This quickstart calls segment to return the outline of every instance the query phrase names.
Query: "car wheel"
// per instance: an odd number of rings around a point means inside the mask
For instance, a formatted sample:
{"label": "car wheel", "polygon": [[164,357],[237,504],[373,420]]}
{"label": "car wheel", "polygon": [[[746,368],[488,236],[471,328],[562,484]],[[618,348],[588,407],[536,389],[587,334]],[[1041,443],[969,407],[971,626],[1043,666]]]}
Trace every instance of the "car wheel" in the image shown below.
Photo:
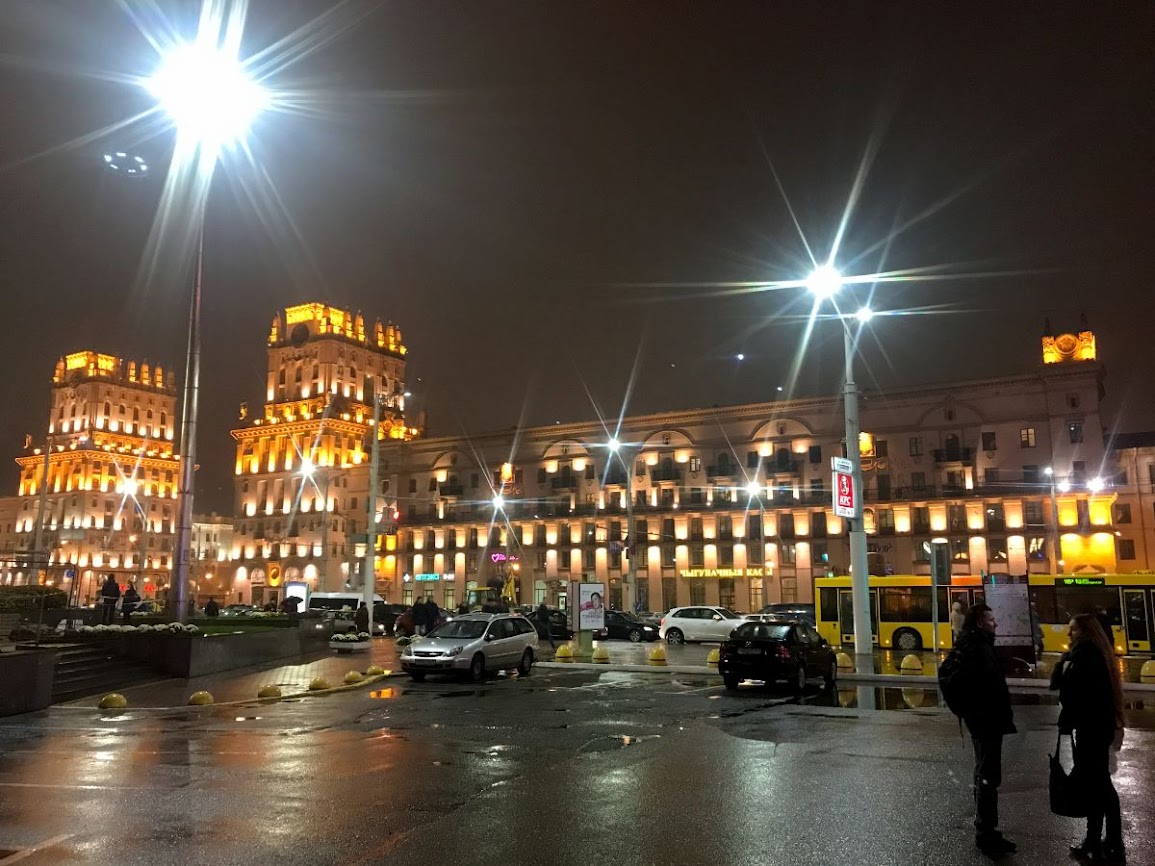
{"label": "car wheel", "polygon": [[827,672],[824,676],[824,683],[827,690],[832,690],[835,688],[837,681],[837,661],[832,658],[829,663]]}
{"label": "car wheel", "polygon": [[792,682],[792,686],[795,692],[800,693],[804,691],[806,686],[807,678],[806,668],[804,663],[800,662],[797,667]]}
{"label": "car wheel", "polygon": [[735,691],[739,688],[740,679],[737,675],[727,674],[723,676],[723,680],[726,690]]}
{"label": "car wheel", "polygon": [[910,629],[902,629],[895,633],[894,642],[896,648],[906,651],[920,650],[922,647],[922,642],[921,637],[917,632]]}
{"label": "car wheel", "polygon": [[419,683],[424,682],[427,674],[424,673],[411,672],[410,676],[413,681]]}
{"label": "car wheel", "polygon": [[473,682],[478,683],[483,681],[485,677],[485,662],[484,657],[481,653],[477,653],[472,659],[469,671],[470,678]]}
{"label": "car wheel", "polygon": [[641,631],[636,629],[628,631],[628,638],[630,642],[635,643],[641,643],[643,635]]}
{"label": "car wheel", "polygon": [[685,640],[683,632],[678,629],[674,628],[668,630],[666,636],[666,640],[668,644],[684,644]]}
{"label": "car wheel", "polygon": [[520,663],[517,668],[518,676],[528,676],[531,674],[533,662],[533,654],[530,649],[526,649],[523,654]]}

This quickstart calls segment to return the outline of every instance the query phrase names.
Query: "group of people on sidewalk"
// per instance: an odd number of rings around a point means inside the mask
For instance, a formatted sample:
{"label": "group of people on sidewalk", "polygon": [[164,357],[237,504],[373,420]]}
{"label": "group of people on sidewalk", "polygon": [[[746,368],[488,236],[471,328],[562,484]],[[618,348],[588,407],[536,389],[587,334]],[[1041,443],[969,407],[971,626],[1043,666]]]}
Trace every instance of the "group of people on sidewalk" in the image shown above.
{"label": "group of people on sidewalk", "polygon": [[[1059,733],[1073,736],[1074,774],[1086,805],[1086,833],[1084,839],[1070,848],[1071,855],[1097,863],[1121,864],[1126,863],[1119,798],[1110,777],[1110,750],[1121,747],[1123,732],[1122,683],[1111,642],[1097,616],[1088,613],[1074,616],[1069,623],[1069,648],[1056,665],[1050,686],[1059,693],[1061,708],[1058,723]],[[1013,853],[1018,847],[998,830],[998,789],[1001,783],[1003,737],[1016,733],[1008,685],[995,649],[996,621],[990,606],[976,603],[967,611],[954,652],[943,665],[943,688],[954,711],[960,715],[972,738],[974,757],[975,840],[979,849],[993,858]]]}
{"label": "group of people on sidewalk", "polygon": [[101,586],[100,594],[101,602],[101,624],[110,625],[114,623],[117,609],[121,610],[124,624],[130,623],[130,616],[136,609],[141,602],[141,598],[134,584],[129,583],[122,595],[120,586],[114,575],[109,574]]}

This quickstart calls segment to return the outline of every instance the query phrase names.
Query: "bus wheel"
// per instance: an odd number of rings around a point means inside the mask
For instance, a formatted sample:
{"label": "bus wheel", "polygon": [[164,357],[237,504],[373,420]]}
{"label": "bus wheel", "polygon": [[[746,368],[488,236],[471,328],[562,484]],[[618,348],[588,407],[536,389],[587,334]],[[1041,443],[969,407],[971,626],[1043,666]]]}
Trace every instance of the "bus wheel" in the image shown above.
{"label": "bus wheel", "polygon": [[920,636],[916,631],[909,629],[899,629],[894,636],[894,646],[899,649],[906,651],[920,650],[922,647],[922,641]]}

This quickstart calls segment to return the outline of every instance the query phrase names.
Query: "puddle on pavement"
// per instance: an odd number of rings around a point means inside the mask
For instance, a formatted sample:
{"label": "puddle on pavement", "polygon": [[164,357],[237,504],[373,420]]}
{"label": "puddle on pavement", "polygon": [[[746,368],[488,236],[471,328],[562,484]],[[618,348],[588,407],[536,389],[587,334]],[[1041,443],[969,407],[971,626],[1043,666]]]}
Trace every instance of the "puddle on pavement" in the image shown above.
{"label": "puddle on pavement", "polygon": [[393,687],[368,691],[368,696],[373,699],[380,699],[384,700],[396,698],[403,694],[403,690]]}
{"label": "puddle on pavement", "polygon": [[660,738],[660,734],[642,736],[620,735],[601,737],[586,743],[578,749],[578,753],[591,753],[617,751],[648,740]]}

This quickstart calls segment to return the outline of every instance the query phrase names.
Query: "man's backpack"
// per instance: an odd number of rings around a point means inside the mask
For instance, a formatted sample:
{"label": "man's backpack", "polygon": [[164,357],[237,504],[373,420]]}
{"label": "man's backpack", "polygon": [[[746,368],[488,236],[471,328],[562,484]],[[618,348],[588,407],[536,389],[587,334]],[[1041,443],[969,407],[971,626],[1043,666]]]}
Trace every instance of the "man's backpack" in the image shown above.
{"label": "man's backpack", "polygon": [[972,690],[962,653],[955,646],[939,667],[939,686],[948,708],[961,719],[970,711],[972,703]]}

